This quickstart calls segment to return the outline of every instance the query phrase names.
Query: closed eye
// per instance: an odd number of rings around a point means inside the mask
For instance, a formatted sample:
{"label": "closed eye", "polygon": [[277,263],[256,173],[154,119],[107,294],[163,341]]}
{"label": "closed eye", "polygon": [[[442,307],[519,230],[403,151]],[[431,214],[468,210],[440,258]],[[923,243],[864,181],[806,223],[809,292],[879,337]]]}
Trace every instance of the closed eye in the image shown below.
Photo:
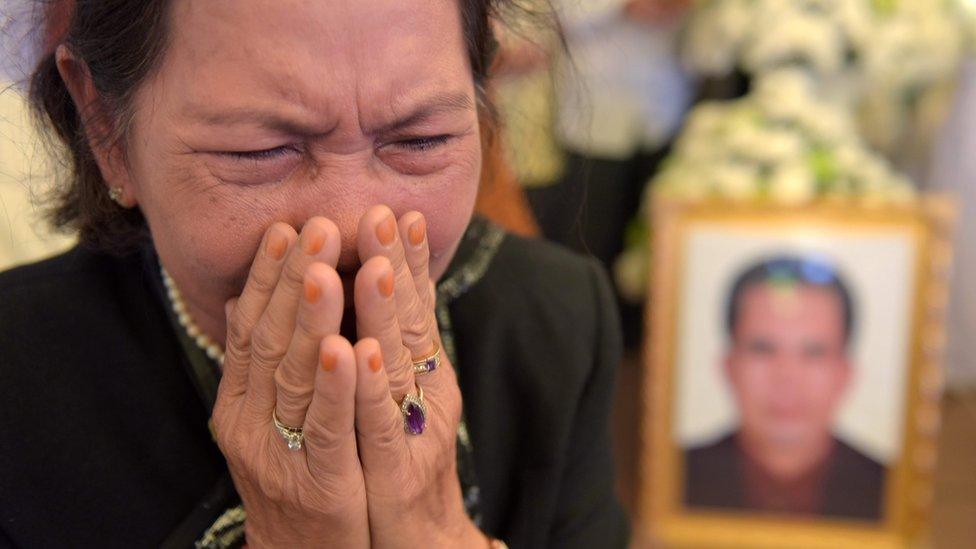
{"label": "closed eye", "polygon": [[393,143],[395,146],[415,151],[427,151],[438,147],[450,140],[454,136],[446,135],[441,135],[420,137],[401,140]]}
{"label": "closed eye", "polygon": [[275,148],[252,151],[223,151],[218,154],[240,160],[258,162],[277,159],[286,155],[300,152],[294,145],[284,145]]}

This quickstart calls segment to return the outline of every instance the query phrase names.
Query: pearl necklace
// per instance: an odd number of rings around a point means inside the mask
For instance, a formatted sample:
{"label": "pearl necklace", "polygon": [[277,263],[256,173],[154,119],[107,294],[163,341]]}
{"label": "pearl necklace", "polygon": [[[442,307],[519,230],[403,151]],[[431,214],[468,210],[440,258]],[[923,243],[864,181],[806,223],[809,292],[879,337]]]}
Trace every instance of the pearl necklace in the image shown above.
{"label": "pearl necklace", "polygon": [[173,311],[177,317],[179,323],[198,347],[206,353],[209,358],[223,365],[224,351],[221,345],[211,339],[207,334],[203,333],[193,319],[188,310],[180,292],[174,281],[165,269],[161,267],[162,278]]}

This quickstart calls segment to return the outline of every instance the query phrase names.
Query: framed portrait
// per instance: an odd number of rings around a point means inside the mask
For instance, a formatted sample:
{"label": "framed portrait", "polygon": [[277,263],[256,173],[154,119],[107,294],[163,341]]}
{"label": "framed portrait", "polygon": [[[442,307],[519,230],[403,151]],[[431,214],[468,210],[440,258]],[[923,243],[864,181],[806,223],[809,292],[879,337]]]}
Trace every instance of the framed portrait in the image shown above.
{"label": "framed portrait", "polygon": [[946,197],[924,196],[909,204],[879,206],[829,201],[794,208],[758,203],[687,202],[657,196],[650,214],[654,229],[643,386],[642,449],[637,538],[653,547],[904,547],[923,536],[932,497],[944,349],[944,317],[951,257],[952,204]]}

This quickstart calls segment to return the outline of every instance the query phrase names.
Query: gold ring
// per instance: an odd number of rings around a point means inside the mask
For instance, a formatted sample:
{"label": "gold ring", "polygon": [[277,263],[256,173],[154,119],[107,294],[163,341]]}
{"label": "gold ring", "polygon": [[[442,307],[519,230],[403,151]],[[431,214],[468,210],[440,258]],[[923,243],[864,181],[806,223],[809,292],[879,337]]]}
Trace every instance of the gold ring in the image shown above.
{"label": "gold ring", "polygon": [[440,352],[440,347],[435,343],[435,350],[429,355],[419,359],[412,360],[413,370],[416,375],[426,374],[435,370],[440,366],[441,361]]}
{"label": "gold ring", "polygon": [[276,412],[273,411],[273,422],[276,429],[288,445],[289,450],[296,451],[301,450],[304,436],[302,428],[289,427],[281,423],[276,416]]}

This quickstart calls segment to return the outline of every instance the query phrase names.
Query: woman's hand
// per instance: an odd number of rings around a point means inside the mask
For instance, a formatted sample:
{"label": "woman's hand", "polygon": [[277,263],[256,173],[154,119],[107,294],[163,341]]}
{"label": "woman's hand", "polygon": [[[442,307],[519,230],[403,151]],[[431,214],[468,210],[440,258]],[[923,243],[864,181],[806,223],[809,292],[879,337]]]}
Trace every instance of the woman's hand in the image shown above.
{"label": "woman's hand", "polygon": [[[372,207],[360,221],[357,246],[363,264],[354,282],[358,341],[354,347],[338,333],[343,311],[343,290],[335,268],[341,246],[338,228],[324,217],[308,220],[299,238],[291,227],[279,223],[268,229],[240,298],[227,302],[228,328],[223,377],[213,415],[216,436],[247,511],[246,532],[249,545],[381,547],[434,546],[488,546],[487,538],[474,526],[464,509],[456,467],[456,433],[461,413],[461,397],[453,367],[442,353],[438,370],[414,376],[413,361],[431,355],[441,345],[434,315],[434,293],[428,270],[427,228],[422,214],[410,212],[397,221],[389,207]],[[398,402],[422,389],[426,409],[423,433],[408,436]],[[304,448],[292,451],[274,426],[274,416],[282,425],[303,428]]]}
{"label": "woman's hand", "polygon": [[[313,546],[368,547],[370,536],[363,473],[358,455],[354,424],[357,384],[354,352],[347,340],[337,335],[343,311],[343,287],[335,269],[341,246],[338,227],[324,218],[312,218],[305,224],[300,237],[287,224],[277,223],[266,232],[241,296],[227,304],[227,342],[222,379],[213,413],[214,430],[247,513],[246,534],[250,546],[302,547]],[[273,424],[273,414],[283,425],[304,428],[304,449],[291,450]]]}
{"label": "woman's hand", "polygon": [[[357,370],[355,400],[356,433],[365,484],[372,544],[379,547],[488,547],[488,540],[476,527],[465,513],[456,466],[456,434],[461,415],[461,397],[454,369],[443,352],[437,370],[414,375],[413,362],[429,356],[441,346],[434,313],[435,296],[428,272],[428,249],[425,218],[417,212],[406,213],[397,221],[391,209],[376,205],[361,218],[357,245],[363,264],[355,281],[355,303],[358,338],[355,350]],[[421,388],[426,409],[423,433],[407,434],[399,405],[407,394],[416,396]]]}

